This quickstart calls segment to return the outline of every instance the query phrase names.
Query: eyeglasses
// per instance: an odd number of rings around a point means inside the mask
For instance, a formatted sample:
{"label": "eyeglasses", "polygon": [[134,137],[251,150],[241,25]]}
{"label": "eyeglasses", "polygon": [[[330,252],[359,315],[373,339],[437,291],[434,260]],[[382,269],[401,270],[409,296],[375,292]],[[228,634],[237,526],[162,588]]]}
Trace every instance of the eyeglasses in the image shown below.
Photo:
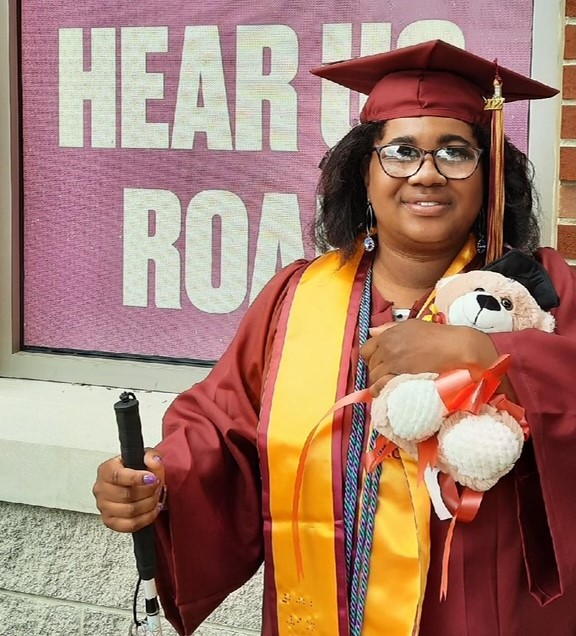
{"label": "eyeglasses", "polygon": [[471,176],[477,168],[483,149],[465,145],[456,145],[443,147],[432,150],[426,150],[410,144],[389,144],[375,147],[371,150],[377,152],[381,167],[388,176],[395,178],[408,178],[415,175],[421,168],[427,155],[431,155],[436,169],[441,175],[448,179],[465,179]]}

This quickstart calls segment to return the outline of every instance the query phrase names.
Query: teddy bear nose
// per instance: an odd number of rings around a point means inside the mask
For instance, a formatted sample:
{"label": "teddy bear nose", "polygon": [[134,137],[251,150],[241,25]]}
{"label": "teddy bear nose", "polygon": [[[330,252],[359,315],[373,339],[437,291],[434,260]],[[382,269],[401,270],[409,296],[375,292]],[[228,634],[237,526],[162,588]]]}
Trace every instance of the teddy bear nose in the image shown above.
{"label": "teddy bear nose", "polygon": [[485,309],[493,311],[499,311],[501,308],[499,303],[493,296],[484,294],[477,294],[477,301],[481,309]]}

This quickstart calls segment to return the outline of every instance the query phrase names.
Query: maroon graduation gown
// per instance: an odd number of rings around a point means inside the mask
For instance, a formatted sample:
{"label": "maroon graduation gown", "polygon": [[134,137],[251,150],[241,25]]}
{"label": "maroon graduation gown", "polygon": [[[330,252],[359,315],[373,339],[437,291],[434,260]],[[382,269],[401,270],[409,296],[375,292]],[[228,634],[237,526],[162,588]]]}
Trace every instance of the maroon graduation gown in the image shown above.
{"label": "maroon graduation gown", "polygon": [[[448,523],[431,518],[431,564],[419,636],[576,636],[576,498],[573,494],[576,469],[576,277],[557,252],[544,248],[539,253],[562,301],[552,312],[558,321],[555,335],[533,330],[491,336],[499,353],[511,353],[513,362],[509,378],[525,411],[533,435],[515,469],[486,494],[474,523],[457,525],[451,552],[448,598],[443,604],[438,601],[443,545]],[[232,344],[207,378],[179,396],[164,418],[164,439],[160,446],[165,455],[170,508],[157,522],[159,553],[158,584],[165,612],[180,634],[190,634],[227,595],[248,580],[264,560],[261,509],[261,484],[256,445],[256,428],[266,363],[288,280],[305,263],[299,262],[284,269],[273,279],[249,309]],[[372,316],[373,326],[392,320],[390,304],[374,293]],[[262,633],[267,636],[275,634],[267,613],[266,574]],[[356,346],[351,365],[351,375],[358,355]]]}

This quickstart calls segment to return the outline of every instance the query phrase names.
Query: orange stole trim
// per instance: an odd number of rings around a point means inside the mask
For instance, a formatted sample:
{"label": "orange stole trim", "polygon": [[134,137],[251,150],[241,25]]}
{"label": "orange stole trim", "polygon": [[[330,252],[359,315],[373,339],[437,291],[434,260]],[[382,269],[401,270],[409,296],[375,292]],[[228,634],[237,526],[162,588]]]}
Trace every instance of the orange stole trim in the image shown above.
{"label": "orange stole trim", "polygon": [[359,249],[354,259],[340,268],[339,253],[329,253],[312,262],[304,272],[296,288],[289,312],[280,361],[273,387],[266,387],[272,393],[268,423],[266,444],[269,484],[269,505],[271,517],[271,544],[277,600],[278,634],[282,636],[311,633],[332,636],[339,634],[338,584],[336,566],[333,465],[341,465],[340,457],[333,459],[333,413],[322,425],[323,432],[313,441],[306,467],[299,509],[299,528],[302,550],[303,576],[299,577],[295,560],[292,527],[292,507],[297,469],[301,453],[310,430],[337,400],[341,366],[349,367],[350,351],[343,351],[349,306],[357,270],[364,251]]}

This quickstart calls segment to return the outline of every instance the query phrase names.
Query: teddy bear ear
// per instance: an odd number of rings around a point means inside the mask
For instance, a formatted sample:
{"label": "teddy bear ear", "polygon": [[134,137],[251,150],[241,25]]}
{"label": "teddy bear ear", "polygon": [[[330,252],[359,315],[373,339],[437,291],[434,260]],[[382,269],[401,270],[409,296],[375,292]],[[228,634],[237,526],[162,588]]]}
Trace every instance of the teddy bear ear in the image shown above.
{"label": "teddy bear ear", "polygon": [[484,270],[497,272],[520,283],[527,288],[540,307],[546,311],[559,305],[559,297],[548,274],[542,265],[533,258],[519,250],[514,249],[509,251],[500,258],[485,266]]}
{"label": "teddy bear ear", "polygon": [[547,312],[543,312],[541,316],[540,323],[537,327],[543,331],[550,333],[554,332],[555,326],[555,318],[551,313]]}
{"label": "teddy bear ear", "polygon": [[435,286],[436,290],[437,291],[444,287],[447,284],[461,275],[457,274],[451,276],[445,277],[438,280]]}

